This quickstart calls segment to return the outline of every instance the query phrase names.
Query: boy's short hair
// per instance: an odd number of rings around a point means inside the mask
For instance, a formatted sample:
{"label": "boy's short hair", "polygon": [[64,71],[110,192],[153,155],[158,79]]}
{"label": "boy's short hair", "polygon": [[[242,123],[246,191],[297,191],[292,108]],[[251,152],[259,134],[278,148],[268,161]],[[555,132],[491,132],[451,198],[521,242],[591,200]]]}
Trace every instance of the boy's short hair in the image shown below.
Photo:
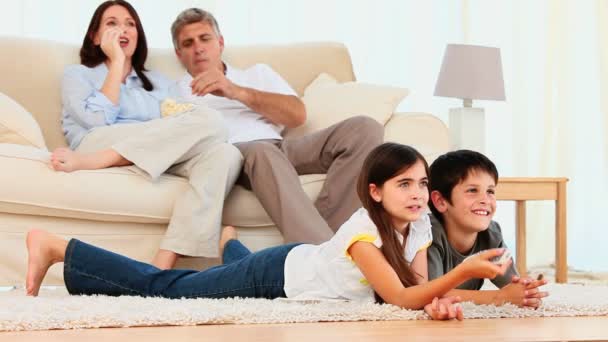
{"label": "boy's short hair", "polygon": [[[429,169],[429,192],[437,191],[451,204],[451,196],[453,188],[458,184],[466,179],[469,174],[474,171],[480,171],[485,172],[492,176],[495,182],[498,182],[498,172],[496,166],[491,160],[481,153],[469,150],[458,150],[443,154],[436,159],[431,165]],[[429,206],[432,212],[437,219],[443,222],[443,216],[434,206],[429,198]]]}

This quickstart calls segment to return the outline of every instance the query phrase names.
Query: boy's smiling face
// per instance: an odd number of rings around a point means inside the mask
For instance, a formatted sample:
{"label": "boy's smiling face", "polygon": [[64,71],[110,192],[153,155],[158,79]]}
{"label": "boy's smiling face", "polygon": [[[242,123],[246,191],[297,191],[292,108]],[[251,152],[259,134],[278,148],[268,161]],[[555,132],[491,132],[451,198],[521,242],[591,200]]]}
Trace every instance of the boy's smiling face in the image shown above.
{"label": "boy's smiling face", "polygon": [[495,192],[496,184],[493,178],[489,173],[479,170],[471,170],[465,179],[454,187],[451,194],[451,203],[445,199],[435,190],[432,196],[433,202],[438,211],[442,213],[446,227],[455,228],[464,232],[469,233],[481,232],[487,229],[496,210],[496,201]]}

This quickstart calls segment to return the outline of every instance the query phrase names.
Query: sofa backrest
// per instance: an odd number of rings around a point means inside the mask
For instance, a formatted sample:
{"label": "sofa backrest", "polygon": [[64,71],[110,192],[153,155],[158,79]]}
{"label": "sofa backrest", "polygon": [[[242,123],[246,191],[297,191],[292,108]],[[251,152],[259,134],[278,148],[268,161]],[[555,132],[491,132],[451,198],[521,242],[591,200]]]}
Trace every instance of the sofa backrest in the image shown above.
{"label": "sofa backrest", "polygon": [[[66,65],[79,63],[78,52],[79,46],[50,41],[26,38],[0,37],[0,91],[19,103],[34,116],[41,128],[48,148],[53,149],[60,146],[67,146],[61,127],[61,81],[63,70]],[[268,64],[286,79],[299,94],[303,94],[304,88],[321,73],[328,73],[341,82],[355,81],[350,55],[344,44],[327,42],[314,42],[279,45],[228,46],[224,53],[225,60],[236,67],[242,68],[258,63]],[[175,80],[183,74],[183,69],[176,58],[172,49],[150,49],[146,66],[149,69],[158,71]]]}

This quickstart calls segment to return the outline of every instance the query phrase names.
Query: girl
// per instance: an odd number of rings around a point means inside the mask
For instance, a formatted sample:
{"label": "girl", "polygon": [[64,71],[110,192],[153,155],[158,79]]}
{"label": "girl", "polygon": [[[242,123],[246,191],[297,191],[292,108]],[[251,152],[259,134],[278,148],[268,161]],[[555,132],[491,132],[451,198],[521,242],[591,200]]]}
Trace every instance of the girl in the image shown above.
{"label": "girl", "polygon": [[29,252],[29,259],[26,286],[28,295],[36,296],[47,269],[56,262],[64,262],[64,281],[69,292],[73,294],[88,294],[159,296],[171,298],[210,297],[214,298],[237,297],[316,299],[377,300],[410,309],[424,309],[434,319],[463,319],[458,297],[441,298],[444,294],[470,278],[491,278],[504,273],[508,264],[499,267],[487,260],[503,253],[500,249],[489,250],[467,260],[445,275],[430,282],[426,281],[426,249],[431,241],[429,220],[425,210],[428,201],[427,176],[427,165],[423,157],[411,147],[392,143],[386,143],[374,149],[366,159],[358,181],[358,193],[363,205],[338,231],[332,239],[320,245],[292,244],[273,247],[252,253],[236,239],[236,233],[232,227],[225,227],[220,240],[224,264],[202,271],[180,270],[163,270],[104,250],[74,239],[69,242],[45,232],[35,230],[28,233],[26,244]]}
{"label": "girl", "polygon": [[216,257],[224,198],[230,190],[240,171],[242,156],[234,146],[226,143],[227,134],[219,112],[201,110],[175,117],[160,119],[160,102],[168,93],[169,81],[158,73],[146,71],[147,44],[142,25],[134,8],[126,1],[115,0],[102,3],[96,10],[91,20],[80,51],[81,64],[66,67],[62,81],[63,129],[71,149],[58,147],[51,156],[51,166],[58,171],[70,172],[83,169],[97,169],[115,166],[135,165],[134,170],[154,180],[164,172],[188,178],[190,185],[177,199],[167,233],[153,262],[159,268],[171,268],[179,255]]}

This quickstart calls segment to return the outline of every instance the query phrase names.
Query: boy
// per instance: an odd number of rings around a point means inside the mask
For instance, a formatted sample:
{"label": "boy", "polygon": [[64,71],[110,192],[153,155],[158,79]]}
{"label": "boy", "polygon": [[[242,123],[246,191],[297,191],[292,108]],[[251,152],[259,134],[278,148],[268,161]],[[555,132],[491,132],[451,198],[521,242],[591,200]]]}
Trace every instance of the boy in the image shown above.
{"label": "boy", "polygon": [[[493,162],[480,153],[467,150],[460,150],[447,153],[437,158],[430,167],[429,183],[431,217],[433,241],[428,250],[428,279],[432,280],[448,272],[462,262],[469,256],[484,250],[494,248],[506,248],[498,223],[491,221],[496,209],[495,189],[498,179],[498,172]],[[545,284],[547,280],[535,280],[519,277],[512,263],[507,272],[502,276],[498,276],[491,281],[501,290],[487,291],[477,291],[483,286],[483,279],[471,279],[448,293],[448,296],[460,296],[463,301],[472,301],[478,304],[488,304],[501,305],[507,302],[523,307],[539,307],[542,302],[541,298],[546,297],[549,293],[539,291],[538,287]]]}

